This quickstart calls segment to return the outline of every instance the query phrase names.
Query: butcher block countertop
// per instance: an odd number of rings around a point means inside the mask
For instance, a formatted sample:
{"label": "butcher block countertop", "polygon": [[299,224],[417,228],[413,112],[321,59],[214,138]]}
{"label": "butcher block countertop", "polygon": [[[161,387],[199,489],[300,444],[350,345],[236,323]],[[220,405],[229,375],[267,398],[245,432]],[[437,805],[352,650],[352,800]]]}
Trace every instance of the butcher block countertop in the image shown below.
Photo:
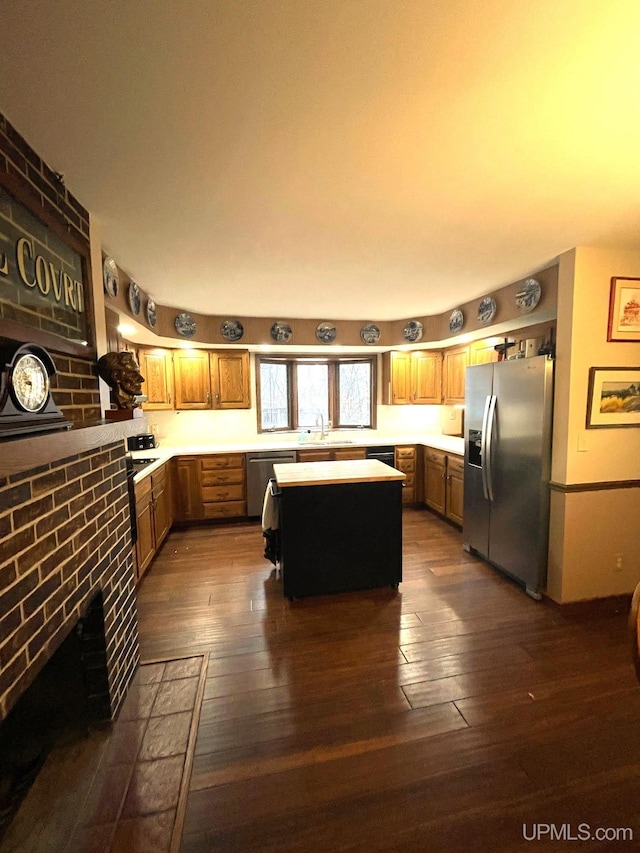
{"label": "butcher block countertop", "polygon": [[378,460],[372,459],[362,459],[360,460],[334,461],[327,461],[304,463],[288,463],[274,464],[274,472],[279,487],[328,485],[334,484],[404,480],[406,475],[402,472]]}

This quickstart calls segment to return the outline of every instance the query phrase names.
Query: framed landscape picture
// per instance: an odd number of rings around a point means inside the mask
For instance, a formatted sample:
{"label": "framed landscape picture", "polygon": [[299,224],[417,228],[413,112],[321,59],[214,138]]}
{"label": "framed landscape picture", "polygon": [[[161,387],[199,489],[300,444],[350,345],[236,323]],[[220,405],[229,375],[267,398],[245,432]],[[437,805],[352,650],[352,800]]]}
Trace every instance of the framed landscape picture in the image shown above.
{"label": "framed landscape picture", "polygon": [[589,373],[589,380],[586,428],[619,427],[640,427],[640,368],[628,367],[607,368],[603,367],[591,367]]}
{"label": "framed landscape picture", "polygon": [[640,341],[640,278],[612,277],[611,282],[607,340],[621,342]]}

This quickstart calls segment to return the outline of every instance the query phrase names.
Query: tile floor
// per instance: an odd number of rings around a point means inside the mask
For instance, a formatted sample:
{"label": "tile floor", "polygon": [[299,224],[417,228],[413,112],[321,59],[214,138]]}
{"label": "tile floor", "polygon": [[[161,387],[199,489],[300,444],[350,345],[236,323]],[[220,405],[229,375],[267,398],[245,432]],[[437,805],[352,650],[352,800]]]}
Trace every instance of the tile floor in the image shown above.
{"label": "tile floor", "polygon": [[169,853],[180,846],[181,825],[208,656],[201,656],[146,664],[139,667],[116,722],[108,730],[96,732],[74,744],[53,750],[0,845],[2,853],[17,851],[71,853]]}

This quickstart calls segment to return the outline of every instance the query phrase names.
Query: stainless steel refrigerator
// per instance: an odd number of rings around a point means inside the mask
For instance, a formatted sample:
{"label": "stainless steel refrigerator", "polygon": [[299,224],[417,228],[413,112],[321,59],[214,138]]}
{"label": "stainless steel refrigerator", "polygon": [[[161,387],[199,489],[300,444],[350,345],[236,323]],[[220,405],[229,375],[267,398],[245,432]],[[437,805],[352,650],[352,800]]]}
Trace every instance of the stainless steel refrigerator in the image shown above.
{"label": "stainless steel refrigerator", "polygon": [[543,355],[469,367],[466,372],[465,415],[465,458],[463,539],[466,549],[481,556],[524,585],[530,595],[538,599],[546,581],[549,509],[549,487],[551,452],[553,361]]}

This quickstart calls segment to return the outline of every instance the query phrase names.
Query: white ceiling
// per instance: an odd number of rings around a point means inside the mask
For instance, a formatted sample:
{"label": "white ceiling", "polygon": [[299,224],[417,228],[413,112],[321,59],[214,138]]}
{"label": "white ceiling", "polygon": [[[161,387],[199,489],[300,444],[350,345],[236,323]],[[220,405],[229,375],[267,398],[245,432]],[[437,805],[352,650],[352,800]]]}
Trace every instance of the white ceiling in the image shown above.
{"label": "white ceiling", "polygon": [[574,245],[640,248],[640,2],[631,0],[201,0],[0,0],[0,110],[101,223],[105,251],[159,303],[212,314],[383,320],[438,313],[535,272]]}

